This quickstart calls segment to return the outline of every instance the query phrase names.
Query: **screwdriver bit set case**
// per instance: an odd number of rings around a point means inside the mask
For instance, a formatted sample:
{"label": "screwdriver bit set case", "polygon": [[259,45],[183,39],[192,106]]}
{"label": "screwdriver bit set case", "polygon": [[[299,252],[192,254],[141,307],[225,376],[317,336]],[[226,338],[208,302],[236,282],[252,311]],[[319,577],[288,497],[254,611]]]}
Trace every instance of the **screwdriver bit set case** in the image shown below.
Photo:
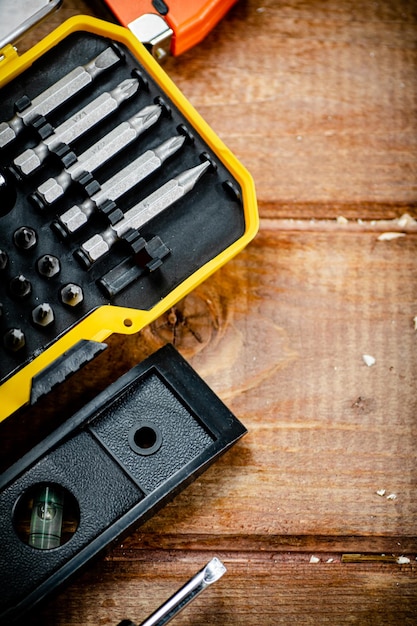
{"label": "screwdriver bit set case", "polygon": [[[249,174],[183,96],[139,41],[125,28],[84,16],[70,19],[21,57],[9,44],[1,52],[0,73],[0,421],[33,404],[104,349],[104,341],[111,333],[134,334],[158,317],[241,250],[256,235],[258,220],[254,186]],[[247,431],[172,347],[165,347],[128,372],[0,476],[1,599],[0,623],[12,624],[97,554],[168,501]]]}
{"label": "screwdriver bit set case", "polygon": [[243,248],[256,233],[258,223],[254,186],[250,175],[203,120],[141,44],[127,29],[85,16],[72,18],[21,57],[6,49],[0,67],[0,315],[0,415],[2,419],[43,394],[68,375],[76,364],[92,358],[100,348],[99,344],[111,333],[134,333],[150,323]]}

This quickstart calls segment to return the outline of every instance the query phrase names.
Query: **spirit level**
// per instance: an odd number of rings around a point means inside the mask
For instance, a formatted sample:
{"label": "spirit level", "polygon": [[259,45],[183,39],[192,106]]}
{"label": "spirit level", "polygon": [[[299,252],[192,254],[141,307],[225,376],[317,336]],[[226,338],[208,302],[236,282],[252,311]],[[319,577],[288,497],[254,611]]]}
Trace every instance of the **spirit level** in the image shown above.
{"label": "spirit level", "polygon": [[0,536],[3,544],[0,553],[0,623],[8,626],[19,620],[113,542],[118,541],[134,526],[144,521],[199,475],[246,433],[245,428],[224,405],[171,346],[166,346],[127,373],[72,417],[10,468],[0,478]]}

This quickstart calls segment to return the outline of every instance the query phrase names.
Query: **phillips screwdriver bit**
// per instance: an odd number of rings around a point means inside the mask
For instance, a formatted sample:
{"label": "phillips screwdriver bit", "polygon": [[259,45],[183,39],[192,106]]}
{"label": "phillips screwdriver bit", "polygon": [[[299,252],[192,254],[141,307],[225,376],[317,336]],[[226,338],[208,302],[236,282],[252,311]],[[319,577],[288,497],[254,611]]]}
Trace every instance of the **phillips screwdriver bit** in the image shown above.
{"label": "phillips screwdriver bit", "polygon": [[178,135],[170,138],[157,147],[153,149],[148,150],[104,183],[99,191],[86,200],[80,205],[73,206],[58,218],[58,221],[64,228],[67,233],[73,233],[83,226],[96,209],[100,207],[106,200],[115,201],[156,170],[171,156],[175,154],[184,144],[186,137],[183,135]]}
{"label": "phillips screwdriver bit", "polygon": [[41,141],[36,147],[27,149],[14,159],[14,165],[21,174],[26,176],[36,171],[46,159],[49,153],[54,151],[62,144],[69,146],[76,140],[115,111],[122,103],[134,95],[138,91],[139,81],[133,78],[122,81],[116,88],[109,92],[104,92],[56,128],[53,133]]}
{"label": "phillips screwdriver bit", "polygon": [[[209,563],[186,583],[183,587],[174,594],[149,617],[138,626],[163,626],[169,622],[177,615],[194,599],[209,586],[220,579],[226,571],[226,568],[218,558],[214,557]],[[128,620],[124,620],[117,626],[135,626],[134,622]]]}
{"label": "phillips screwdriver bit", "polygon": [[107,253],[115,242],[120,239],[131,229],[137,230],[166,209],[193,189],[196,184],[211,165],[210,161],[205,161],[200,164],[183,172],[171,179],[147,197],[126,212],[123,218],[100,234],[96,234],[84,243],[78,251],[78,257],[83,261],[85,265],[89,266]]}
{"label": "phillips screwdriver bit", "polygon": [[149,105],[138,112],[128,120],[120,124],[94,144],[78,157],[75,163],[64,170],[55,178],[51,178],[40,185],[33,196],[34,200],[40,202],[41,205],[50,205],[63,196],[73,181],[79,180],[85,175],[91,174],[137,138],[146,130],[157,122],[162,112],[161,105]]}
{"label": "phillips screwdriver bit", "polygon": [[19,111],[8,121],[0,123],[0,149],[9,144],[38,116],[44,116],[49,114],[93,82],[93,80],[103,72],[122,60],[113,48],[109,47],[85,65],[76,67],[70,72],[33,99],[28,106]]}

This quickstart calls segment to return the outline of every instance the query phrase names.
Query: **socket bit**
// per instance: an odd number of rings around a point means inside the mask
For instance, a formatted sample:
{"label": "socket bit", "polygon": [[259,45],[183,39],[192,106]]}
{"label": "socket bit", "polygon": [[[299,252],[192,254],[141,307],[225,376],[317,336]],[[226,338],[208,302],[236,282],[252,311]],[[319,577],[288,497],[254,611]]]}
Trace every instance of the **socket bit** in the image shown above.
{"label": "socket bit", "polygon": [[139,87],[139,81],[133,78],[122,81],[116,88],[109,92],[104,92],[56,128],[52,134],[40,142],[36,147],[27,149],[14,159],[14,165],[20,174],[26,176],[38,170],[49,154],[63,144],[69,146],[116,110],[125,101],[132,97],[137,91]]}
{"label": "socket bit", "polygon": [[149,105],[124,122],[119,125],[80,155],[75,163],[63,171],[55,178],[50,178],[38,187],[34,195],[34,199],[46,206],[50,205],[62,197],[73,181],[78,180],[87,174],[91,174],[137,138],[146,130],[157,122],[162,112],[162,108],[158,105]]}
{"label": "socket bit", "polygon": [[17,112],[9,121],[0,123],[0,149],[13,142],[21,132],[27,126],[38,116],[46,116],[73,97],[90,84],[103,72],[121,61],[120,57],[113,48],[109,47],[85,65],[76,67],[70,72],[33,99],[29,105],[21,111]]}
{"label": "socket bit", "polygon": [[78,258],[88,266],[95,262],[107,253],[115,242],[120,239],[131,229],[138,230],[156,216],[164,211],[174,203],[192,190],[196,184],[211,165],[210,161],[205,161],[200,164],[181,173],[170,180],[136,205],[127,211],[123,218],[100,234],[96,234],[84,243],[78,251]]}
{"label": "socket bit", "polygon": [[107,201],[116,201],[124,194],[152,173],[162,166],[166,159],[173,155],[181,148],[185,141],[186,137],[182,135],[178,135],[167,140],[155,148],[147,151],[113,176],[104,183],[99,191],[84,201],[81,205],[72,207],[58,218],[58,221],[64,228],[67,233],[73,233],[86,224],[91,215]]}

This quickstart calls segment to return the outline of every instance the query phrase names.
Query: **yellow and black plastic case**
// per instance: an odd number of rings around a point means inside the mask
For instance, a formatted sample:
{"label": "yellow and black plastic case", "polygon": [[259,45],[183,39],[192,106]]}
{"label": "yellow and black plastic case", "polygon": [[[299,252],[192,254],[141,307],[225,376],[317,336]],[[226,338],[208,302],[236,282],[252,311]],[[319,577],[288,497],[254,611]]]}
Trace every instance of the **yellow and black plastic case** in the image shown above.
{"label": "yellow and black plastic case", "polygon": [[[99,351],[101,342],[112,333],[135,333],[162,314],[246,246],[257,232],[258,220],[254,186],[251,176],[199,115],[139,41],[125,28],[83,15],[70,19],[20,57],[10,45],[3,50],[0,65],[0,130],[5,138],[0,153],[0,421],[26,404],[33,403]],[[134,185],[105,195],[111,180],[146,153],[152,156],[168,141],[176,141],[174,151]],[[71,141],[60,141],[72,135],[70,131],[51,142],[56,130],[73,126],[85,113],[106,100],[127,82],[135,91]],[[158,113],[140,133],[129,136],[131,120],[144,110]],[[50,110],[35,106],[45,93],[52,93],[57,85],[64,85],[61,101]],[[69,216],[75,206],[84,211],[85,223],[67,229]],[[27,174],[24,155],[34,155],[37,149],[44,162]],[[186,189],[184,172],[196,172],[193,184]],[[84,72],[96,64],[83,83],[81,78],[65,79]],[[100,59],[111,55],[111,66],[100,68]],[[49,200],[48,189],[59,186],[60,192]],[[111,142],[126,133],[116,149]],[[94,247],[98,237],[100,252],[95,256]],[[141,219],[125,219],[140,213]]]}

